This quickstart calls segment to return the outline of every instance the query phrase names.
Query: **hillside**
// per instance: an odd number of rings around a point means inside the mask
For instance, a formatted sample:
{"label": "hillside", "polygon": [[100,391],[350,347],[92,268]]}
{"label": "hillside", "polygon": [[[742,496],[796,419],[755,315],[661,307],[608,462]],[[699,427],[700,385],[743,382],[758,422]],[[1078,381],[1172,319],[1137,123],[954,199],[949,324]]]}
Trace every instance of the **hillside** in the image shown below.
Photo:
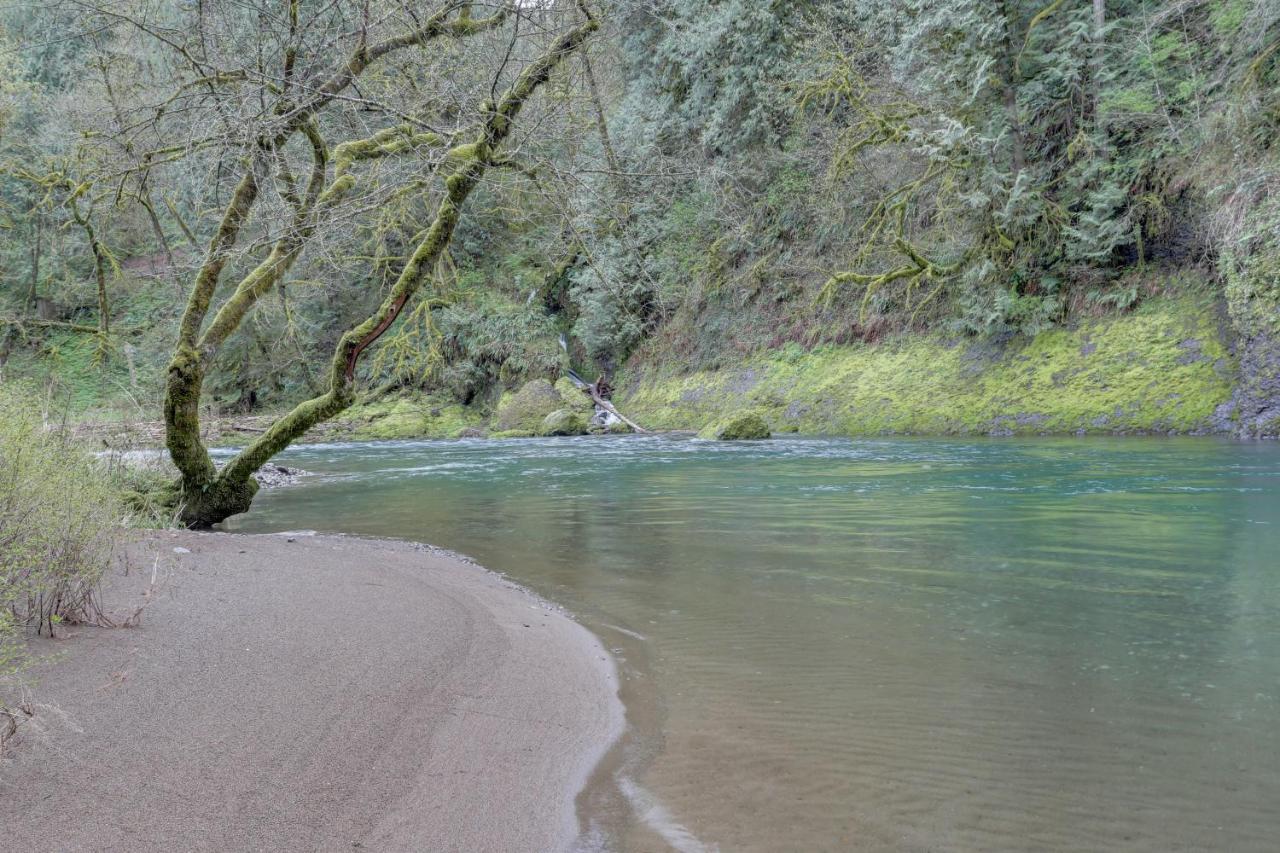
{"label": "hillside", "polygon": [[[243,432],[213,430],[214,441],[243,443],[304,400],[325,396],[333,354],[367,316],[385,316],[341,399],[311,434],[391,437],[495,430],[500,403],[531,380],[608,376],[622,408],[653,428],[697,428],[736,404],[761,409],[778,429],[845,434],[1185,432],[1275,436],[1280,418],[1280,11],[1264,0],[1074,6],[834,3],[814,0],[796,5],[621,3],[598,21],[582,54],[549,73],[549,89],[530,98],[529,129],[508,145],[522,162],[493,165],[470,189],[421,294],[396,302],[397,267],[449,200],[446,180],[418,193],[470,154],[465,145],[431,155],[432,134],[337,144],[369,118],[343,106],[316,126],[327,142],[325,180],[332,180],[338,150],[377,161],[274,278],[244,291],[290,237],[278,229],[307,168],[304,136],[281,149],[286,160],[224,259],[201,327],[207,338],[217,306],[236,306],[198,385],[203,418],[251,418]],[[70,22],[59,9],[0,16],[7,67],[0,155],[5,210],[0,295],[2,375],[44,387],[47,407],[84,422],[160,422],[167,375],[232,182],[230,156],[177,147],[173,166],[139,169],[135,152],[190,135],[195,118],[153,110],[171,86],[165,51],[115,18],[113,41],[24,52],[24,40]],[[221,122],[243,105],[240,80],[186,101],[190,114]],[[404,90],[378,89],[388,115],[396,97],[417,104],[425,121],[471,126],[427,96],[425,78]],[[557,3],[530,17],[530,52],[575,22],[575,10]],[[457,84],[481,92],[486,66],[511,83],[519,68],[492,65],[497,42],[479,31],[476,69]],[[227,61],[257,48],[226,36]],[[459,34],[438,61],[456,61],[465,37]],[[307,73],[327,73],[320,53]]]}

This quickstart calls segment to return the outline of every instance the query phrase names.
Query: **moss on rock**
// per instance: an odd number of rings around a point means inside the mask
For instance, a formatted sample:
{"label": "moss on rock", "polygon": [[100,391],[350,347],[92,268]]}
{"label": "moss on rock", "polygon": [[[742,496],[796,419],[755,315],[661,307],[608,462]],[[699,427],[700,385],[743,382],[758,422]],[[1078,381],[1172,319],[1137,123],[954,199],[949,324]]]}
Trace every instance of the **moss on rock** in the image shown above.
{"label": "moss on rock", "polygon": [[546,417],[553,412],[562,407],[562,399],[550,382],[544,379],[536,379],[525,383],[517,392],[504,394],[497,407],[496,427],[498,432],[524,431],[531,434],[537,431]]}
{"label": "moss on rock", "polygon": [[588,395],[582,391],[567,377],[562,377],[556,381],[554,388],[562,402],[562,407],[582,414],[588,419],[594,412],[594,403]]}
{"label": "moss on rock", "polygon": [[1239,335],[1240,381],[1229,405],[1223,407],[1223,426],[1241,437],[1280,437],[1280,192],[1260,200],[1250,208],[1244,218],[1242,233],[1223,250],[1220,261],[1226,285],[1227,306],[1234,326]]}
{"label": "moss on rock", "polygon": [[768,439],[771,435],[771,431],[766,421],[757,413],[749,411],[735,413],[720,421],[706,426],[697,434],[699,438],[712,440],[727,441]]}
{"label": "moss on rock", "polygon": [[1212,302],[1190,298],[1150,300],[1133,313],[1086,322],[1074,329],[1055,329],[1033,337],[1002,341],[911,335],[874,345],[830,346],[799,354],[785,350],[763,354],[735,368],[678,376],[650,375],[626,382],[618,406],[651,429],[702,429],[747,405],[784,431],[832,435],[951,434],[1190,433],[1212,431],[1214,411],[1230,397],[1237,365],[1220,340],[1219,321]]}
{"label": "moss on rock", "polygon": [[336,422],[337,426],[353,438],[371,440],[456,437],[465,431],[479,426],[483,421],[479,413],[454,401],[431,395],[412,395],[351,407]]}
{"label": "moss on rock", "polygon": [[538,434],[542,436],[573,436],[586,434],[586,419],[580,413],[567,409],[559,409],[547,415],[539,427]]}

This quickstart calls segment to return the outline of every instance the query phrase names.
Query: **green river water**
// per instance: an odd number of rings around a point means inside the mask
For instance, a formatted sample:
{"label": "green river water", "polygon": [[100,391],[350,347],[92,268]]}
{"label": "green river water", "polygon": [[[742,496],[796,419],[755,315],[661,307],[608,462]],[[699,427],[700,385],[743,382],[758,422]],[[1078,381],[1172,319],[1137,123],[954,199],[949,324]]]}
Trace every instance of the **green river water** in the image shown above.
{"label": "green river water", "polygon": [[723,444],[668,437],[313,445],[290,450],[280,460],[316,473],[298,486],[260,493],[252,511],[227,526],[238,531],[319,530],[417,539],[457,550],[566,606],[602,637],[618,658],[631,730],[580,800],[585,849],[718,851],[933,850],[1280,850],[1280,446],[1188,439],[889,440],[779,439],[763,443]]}

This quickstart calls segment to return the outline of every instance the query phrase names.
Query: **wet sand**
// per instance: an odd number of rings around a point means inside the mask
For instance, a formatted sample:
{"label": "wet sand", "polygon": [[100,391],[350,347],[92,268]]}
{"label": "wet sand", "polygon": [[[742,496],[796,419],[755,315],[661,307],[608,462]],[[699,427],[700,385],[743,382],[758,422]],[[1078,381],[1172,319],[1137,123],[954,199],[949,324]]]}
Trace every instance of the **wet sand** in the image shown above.
{"label": "wet sand", "polygon": [[384,850],[549,851],[571,847],[580,831],[574,800],[624,724],[614,665],[596,638],[555,607],[496,575],[447,554],[406,543],[327,536],[254,536],[185,533],[151,533],[128,547],[129,576],[114,571],[103,587],[107,609],[119,617],[136,609],[156,567],[159,587],[137,628],[66,628],[63,639],[35,641],[36,652],[61,656],[41,670],[38,697],[67,715],[40,714],[50,728],[47,738],[26,737],[0,765],[0,819],[4,848],[76,850]]}

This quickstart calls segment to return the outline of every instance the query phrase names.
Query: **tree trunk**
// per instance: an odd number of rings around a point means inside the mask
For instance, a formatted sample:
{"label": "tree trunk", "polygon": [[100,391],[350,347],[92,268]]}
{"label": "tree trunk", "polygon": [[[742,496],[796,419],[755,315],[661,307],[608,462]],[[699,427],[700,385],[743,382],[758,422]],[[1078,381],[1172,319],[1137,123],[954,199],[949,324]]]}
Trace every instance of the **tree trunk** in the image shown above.
{"label": "tree trunk", "polygon": [[1101,85],[1103,70],[1105,66],[1105,36],[1106,14],[1105,0],[1092,0],[1093,17],[1089,89],[1086,100],[1087,120],[1089,125],[1096,124],[1101,96]]}
{"label": "tree trunk", "polygon": [[[296,246],[281,239],[267,259],[245,278],[220,309],[204,336],[199,333],[225,259],[257,197],[258,179],[251,165],[231,201],[190,296],[169,374],[165,403],[166,443],[182,477],[182,522],[191,527],[209,527],[248,509],[258,488],[252,475],[271,458],[312,427],[337,415],[355,402],[356,368],[361,354],[392,326],[413,296],[431,276],[451,240],[461,216],[461,207],[490,166],[500,160],[499,152],[524,104],[549,78],[553,70],[599,26],[589,13],[586,20],[563,35],[542,55],[530,64],[497,101],[484,104],[485,119],[474,142],[454,146],[445,157],[444,193],[431,223],[382,303],[369,317],[343,334],[331,358],[328,388],[324,393],[302,403],[276,421],[218,472],[200,438],[199,403],[205,370],[221,343],[234,331],[258,297],[279,281],[308,235],[304,227],[298,230]],[[380,132],[366,139],[335,147],[335,179],[319,198],[322,205],[332,195],[340,198],[355,182],[347,170],[353,160],[402,151],[403,135]],[[318,154],[321,180],[324,176],[324,159]]]}
{"label": "tree trunk", "polygon": [[31,252],[31,272],[27,297],[28,311],[35,312],[38,299],[38,286],[42,256],[43,218],[37,213],[34,217],[35,236]]}
{"label": "tree trunk", "polygon": [[1026,150],[1023,127],[1020,120],[1017,99],[1017,54],[1012,35],[1017,19],[1009,7],[1007,0],[1001,0],[1000,8],[1004,26],[1004,33],[1000,63],[1000,81],[1002,102],[1010,129],[1011,155],[1011,166],[1016,175],[1026,168]]}
{"label": "tree trunk", "polygon": [[99,312],[100,316],[99,323],[100,332],[104,339],[110,334],[110,306],[106,280],[106,260],[102,246],[97,240],[92,230],[90,230],[91,247],[94,259]]}
{"label": "tree trunk", "polygon": [[582,55],[582,59],[590,97],[594,109],[596,126],[606,158],[607,163],[612,173],[611,179],[616,186],[620,186],[622,181],[622,171],[608,129],[603,103],[588,53],[584,51]]}

